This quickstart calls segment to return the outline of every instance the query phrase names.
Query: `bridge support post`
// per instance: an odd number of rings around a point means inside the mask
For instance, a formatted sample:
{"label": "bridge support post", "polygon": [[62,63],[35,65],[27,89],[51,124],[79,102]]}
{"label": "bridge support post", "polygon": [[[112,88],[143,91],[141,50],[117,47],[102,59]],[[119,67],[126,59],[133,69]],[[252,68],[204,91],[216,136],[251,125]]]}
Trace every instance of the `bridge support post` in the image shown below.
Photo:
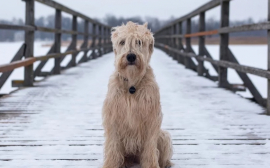
{"label": "bridge support post", "polygon": [[110,36],[111,38],[111,31],[109,27],[108,29],[108,44],[107,42],[108,46],[108,52],[111,52],[112,50],[111,41]]}
{"label": "bridge support post", "polygon": [[91,58],[94,59],[96,58],[96,25],[94,22],[92,25],[92,44],[91,45],[92,49]]}
{"label": "bridge support post", "polygon": [[[89,23],[86,19],[84,22],[84,34],[85,32],[84,39],[84,45],[82,45],[82,48],[88,48],[89,33]],[[88,51],[84,51],[84,56],[83,54],[82,62],[86,62],[87,60],[87,55]]]}
{"label": "bridge support post", "polygon": [[[270,79],[267,79],[268,90],[267,97],[267,115],[270,115]],[[268,71],[270,71],[270,30],[268,30]],[[270,0],[268,0],[268,21],[270,21]]]}
{"label": "bridge support post", "polygon": [[101,45],[102,41],[102,27],[100,24],[98,27],[98,37],[99,35],[98,42],[98,55],[99,57],[102,56],[102,50],[101,52],[102,43]]}
{"label": "bridge support post", "polygon": [[[184,50],[183,44],[182,41],[182,37],[179,37],[178,40],[178,49],[180,50]],[[182,29],[182,22],[179,22],[178,25],[178,34],[181,35],[183,34]],[[184,64],[184,59],[182,55],[178,55],[178,62]]]}
{"label": "bridge support post", "polygon": [[103,54],[106,54],[107,53],[107,49],[104,47],[106,47],[107,37],[107,31],[105,30],[107,30],[105,26],[103,28],[103,41],[102,46]]}
{"label": "bridge support post", "polygon": [[[61,30],[62,26],[62,17],[61,10],[56,9],[55,22],[55,28]],[[57,53],[61,53],[61,33],[55,33],[55,45],[54,49],[55,51],[53,52]],[[55,58],[54,63],[55,61],[54,66],[54,70],[53,68],[54,72],[52,73],[56,74],[60,74],[61,70],[61,66],[60,65],[61,61],[61,57],[57,57],[59,58]]]}
{"label": "bridge support post", "polygon": [[[173,37],[172,40],[173,40],[172,43],[173,43],[172,47],[175,49],[177,49],[177,45],[176,41],[177,43],[176,37]],[[173,31],[173,35],[176,35],[177,33],[177,24],[174,24],[172,27]],[[172,51],[173,59],[176,60],[177,60],[177,54],[173,52]]]}
{"label": "bridge support post", "polygon": [[[191,39],[190,37],[186,37],[186,51],[187,53],[192,52],[191,47]],[[189,18],[188,20],[187,18],[186,25],[186,34],[190,34],[191,32],[191,18]],[[191,58],[186,57],[184,58],[185,66],[187,69],[191,69],[191,65],[190,60]]]}
{"label": "bridge support post", "polygon": [[[76,50],[77,48],[77,34],[73,34],[72,37],[72,49]],[[72,23],[72,29],[73,31],[77,31],[77,16],[73,16]],[[72,55],[71,64],[69,64],[73,67],[76,66],[76,59],[77,53],[73,53]]]}
{"label": "bridge support post", "polygon": [[[205,12],[201,12],[203,13],[200,13],[199,24],[199,32],[204,32],[205,30]],[[204,55],[205,42],[205,38],[204,36],[200,36],[199,39],[199,56],[204,56],[205,54]],[[204,74],[204,62],[199,60],[198,61],[198,66],[197,71],[199,76],[203,76]]]}
{"label": "bridge support post", "polygon": [[[220,60],[228,61],[229,59],[229,51],[228,47],[229,43],[229,35],[228,33],[224,33],[220,35]],[[222,1],[221,4],[221,28],[224,27],[228,27],[229,25],[229,1]],[[227,80],[227,68],[221,67],[219,67],[219,87],[223,87],[226,88],[230,85],[229,84]]]}
{"label": "bridge support post", "polygon": [[[25,18],[25,25],[31,26],[35,26],[35,1],[33,0],[25,0],[26,5]],[[24,53],[25,58],[29,58],[33,57],[34,51],[34,45],[35,31],[33,30],[26,30],[25,33],[25,40],[26,48],[25,55]],[[33,68],[33,64],[29,65],[24,68],[24,81],[23,85],[26,86],[33,86],[34,76]]]}

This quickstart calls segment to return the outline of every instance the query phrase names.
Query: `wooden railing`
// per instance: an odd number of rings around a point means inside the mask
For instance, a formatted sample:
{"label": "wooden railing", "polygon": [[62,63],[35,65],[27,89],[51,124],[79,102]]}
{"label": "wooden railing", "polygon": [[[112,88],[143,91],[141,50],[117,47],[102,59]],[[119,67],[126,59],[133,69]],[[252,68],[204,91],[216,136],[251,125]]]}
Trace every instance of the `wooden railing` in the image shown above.
{"label": "wooden railing", "polygon": [[[34,79],[38,76],[46,76],[54,74],[60,74],[61,70],[77,65],[76,58],[79,53],[83,51],[83,56],[78,63],[81,63],[101,56],[106,53],[111,52],[112,48],[110,40],[110,27],[92,19],[63,5],[51,0],[24,0],[26,5],[25,21],[25,25],[14,25],[0,24],[0,29],[19,30],[25,30],[25,41],[13,58],[10,64],[0,65],[0,73],[3,73],[0,77],[0,90],[10,76],[14,69],[21,67],[25,67],[24,76],[24,81],[13,81],[13,86],[33,86]],[[55,28],[39,27],[35,25],[35,3],[37,2],[46,5],[55,9]],[[54,43],[47,54],[42,56],[34,56],[34,40],[36,31],[55,33]],[[63,30],[61,25],[62,21],[62,12],[64,12],[72,15],[72,30]],[[61,53],[61,39],[62,34],[69,34],[72,36],[72,40],[65,53]],[[48,61],[50,59],[54,59],[54,66],[50,72],[42,72],[42,69]],[[84,19],[84,32],[80,32],[77,30],[78,18]],[[66,67],[61,67],[60,63],[64,60],[65,56],[71,54],[72,58]],[[81,35],[85,38],[79,49],[77,49],[77,36]],[[39,61],[38,65],[34,70],[33,63]],[[89,32],[89,27],[90,23],[92,27],[92,33]],[[88,44],[90,37],[92,41],[90,46]]]}
{"label": "wooden railing", "polygon": [[[155,46],[165,51],[176,60],[180,63],[184,64],[186,68],[191,69],[197,72],[199,76],[203,76],[215,81],[219,81],[219,86],[230,90],[237,91],[245,90],[242,86],[247,88],[253,96],[253,100],[259,104],[267,108],[267,114],[270,115],[270,50],[268,50],[268,70],[261,69],[248,66],[240,65],[236,58],[229,48],[229,33],[247,31],[268,30],[268,49],[270,44],[270,1],[268,7],[268,22],[258,24],[246,25],[234,27],[229,27],[229,18],[230,0],[212,0],[194,11],[174,21],[166,26],[155,32],[155,36],[156,42]],[[220,5],[221,9],[220,30],[205,31],[205,12]],[[205,46],[205,36],[213,35],[216,34],[220,34],[220,47],[219,60],[214,60]],[[268,79],[268,88],[267,99],[264,99],[247,74],[253,74]],[[230,84],[227,79],[228,75],[227,68],[235,69],[237,73],[243,82],[243,84]],[[191,19],[199,14],[199,32],[195,33],[191,33]],[[210,62],[219,76],[211,76],[208,71],[204,66],[204,61]],[[191,41],[192,37],[199,37],[199,50],[197,55],[192,48]],[[183,22],[186,22],[186,34],[183,34],[182,30]],[[183,37],[185,40],[185,48],[182,42]],[[190,58],[194,58],[198,61],[196,63]]]}

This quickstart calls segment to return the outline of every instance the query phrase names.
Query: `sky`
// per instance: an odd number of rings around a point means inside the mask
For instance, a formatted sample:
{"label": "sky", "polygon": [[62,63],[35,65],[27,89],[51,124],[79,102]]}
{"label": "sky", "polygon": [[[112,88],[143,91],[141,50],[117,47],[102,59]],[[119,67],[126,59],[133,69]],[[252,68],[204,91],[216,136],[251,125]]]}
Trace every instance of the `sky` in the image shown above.
{"label": "sky", "polygon": [[[106,15],[111,14],[118,16],[130,17],[135,16],[140,16],[143,18],[147,16],[153,17],[157,17],[164,20],[168,19],[173,16],[173,17],[178,18],[188,13],[202,5],[210,1],[208,0],[55,0],[58,2],[63,4],[88,16],[92,18],[96,18],[103,19]],[[267,18],[267,0],[231,0],[230,17],[231,20],[241,20],[251,18],[257,21]],[[24,18],[24,10],[25,3],[21,0],[0,0],[0,19],[6,19],[10,20],[13,18]],[[36,17],[45,16],[51,14],[55,14],[53,9],[40,4],[36,1]],[[218,7],[206,13],[207,18],[213,17],[219,20],[220,16],[220,7]]]}

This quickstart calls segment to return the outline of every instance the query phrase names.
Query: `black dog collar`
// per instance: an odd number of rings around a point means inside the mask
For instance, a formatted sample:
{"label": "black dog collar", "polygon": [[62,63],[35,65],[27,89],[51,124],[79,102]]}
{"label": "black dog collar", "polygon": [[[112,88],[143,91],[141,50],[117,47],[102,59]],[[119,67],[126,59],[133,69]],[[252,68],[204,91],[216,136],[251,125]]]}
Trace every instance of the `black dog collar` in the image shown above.
{"label": "black dog collar", "polygon": [[129,92],[132,94],[134,94],[136,92],[136,88],[133,86],[129,88]]}

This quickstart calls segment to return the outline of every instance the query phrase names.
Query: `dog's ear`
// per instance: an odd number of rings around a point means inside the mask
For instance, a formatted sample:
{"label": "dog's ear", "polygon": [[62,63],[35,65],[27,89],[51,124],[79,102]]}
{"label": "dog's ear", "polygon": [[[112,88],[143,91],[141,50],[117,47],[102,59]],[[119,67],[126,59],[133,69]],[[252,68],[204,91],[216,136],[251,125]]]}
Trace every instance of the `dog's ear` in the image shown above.
{"label": "dog's ear", "polygon": [[148,28],[148,22],[147,22],[142,25],[146,28]]}

